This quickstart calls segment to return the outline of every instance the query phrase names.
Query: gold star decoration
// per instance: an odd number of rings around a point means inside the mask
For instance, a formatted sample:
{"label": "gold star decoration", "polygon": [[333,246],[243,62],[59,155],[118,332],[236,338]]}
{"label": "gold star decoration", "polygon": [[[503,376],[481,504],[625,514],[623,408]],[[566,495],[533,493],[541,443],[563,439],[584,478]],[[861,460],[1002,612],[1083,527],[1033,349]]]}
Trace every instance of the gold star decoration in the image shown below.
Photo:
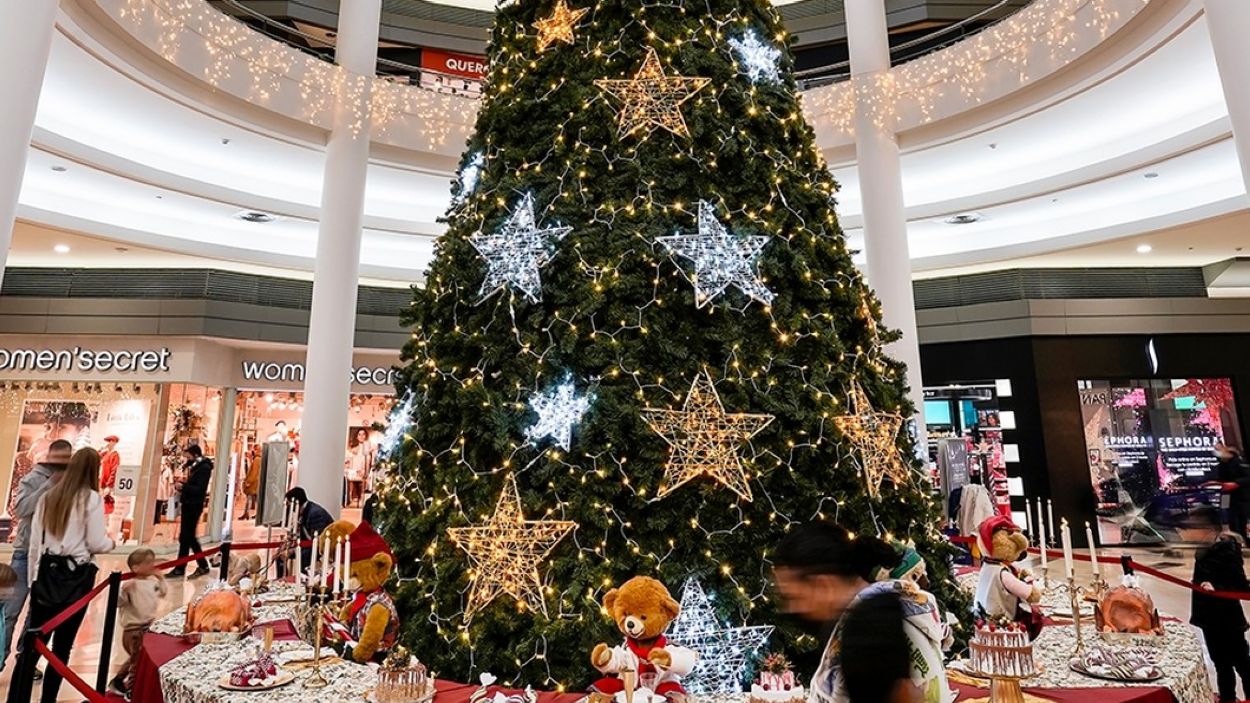
{"label": "gold star decoration", "polygon": [[539,566],[556,545],[578,525],[572,521],[550,520],[526,520],[522,512],[518,488],[514,477],[508,476],[494,513],[485,523],[468,527],[448,528],[449,537],[467,553],[471,564],[469,594],[464,616],[465,624],[469,622],[475,613],[502,595],[511,595],[519,604],[547,614]]}
{"label": "gold star decoration", "polygon": [[710,375],[705,371],[696,376],[681,410],[645,408],[642,412],[645,420],[654,432],[660,435],[671,447],[664,478],[656,496],[662,498],[686,483],[701,476],[709,476],[736,493],[742,500],[751,501],[753,497],[738,451],[741,444],[755,435],[775,418],[766,414],[726,413]]}
{"label": "gold star decoration", "polygon": [[595,81],[596,86],[623,102],[619,114],[619,137],[640,133],[649,134],[657,128],[662,128],[680,136],[689,137],[689,132],[679,107],[710,82],[708,78],[665,75],[658,55],[654,48],[648,47],[643,64],[633,79],[600,79]]}
{"label": "gold star decoration", "polygon": [[536,21],[533,25],[539,32],[537,40],[539,53],[545,50],[554,43],[574,44],[574,27],[589,10],[589,8],[570,9],[565,0],[559,0],[550,16]]}
{"label": "gold star decoration", "polygon": [[896,439],[904,419],[900,414],[875,411],[863,390],[857,383],[853,383],[849,391],[849,414],[832,418],[834,424],[858,452],[869,495],[874,498],[879,498],[882,481],[888,476],[896,485],[906,482],[910,471],[903,461],[896,443]]}

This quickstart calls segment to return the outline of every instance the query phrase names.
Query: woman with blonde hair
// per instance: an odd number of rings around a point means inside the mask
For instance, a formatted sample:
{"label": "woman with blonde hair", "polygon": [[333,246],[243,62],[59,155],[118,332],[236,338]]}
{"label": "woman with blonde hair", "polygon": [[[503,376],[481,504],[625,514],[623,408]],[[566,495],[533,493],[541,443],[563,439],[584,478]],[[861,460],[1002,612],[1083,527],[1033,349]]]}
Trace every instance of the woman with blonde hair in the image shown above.
{"label": "woman with blonde hair", "polygon": [[[100,455],[95,449],[83,448],[74,453],[60,479],[41,498],[32,520],[30,547],[31,568],[28,577],[31,583],[31,625],[38,628],[85,595],[94,585],[97,569],[92,556],[113,550],[115,544],[106,531],[103,501],[99,492]],[[85,607],[70,617],[45,636],[51,650],[62,662],[68,662],[74,640],[85,616]],[[49,667],[42,686],[41,703],[53,703],[57,700],[62,677]]]}

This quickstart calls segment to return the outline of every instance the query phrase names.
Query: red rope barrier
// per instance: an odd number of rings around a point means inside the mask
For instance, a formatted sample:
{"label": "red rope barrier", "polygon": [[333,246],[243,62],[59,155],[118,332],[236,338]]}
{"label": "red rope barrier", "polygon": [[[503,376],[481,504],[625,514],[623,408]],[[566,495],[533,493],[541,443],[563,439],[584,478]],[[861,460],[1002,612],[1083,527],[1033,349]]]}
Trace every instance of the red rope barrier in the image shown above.
{"label": "red rope barrier", "polygon": [[96,691],[63,662],[50,651],[42,639],[34,638],[34,645],[35,649],[57,673],[91,703],[109,703],[109,699]]}
{"label": "red rope barrier", "polygon": [[92,599],[108,587],[108,581],[104,580],[87,593],[64,610],[41,625],[38,629],[45,633],[49,633],[66,620],[87,606]]}

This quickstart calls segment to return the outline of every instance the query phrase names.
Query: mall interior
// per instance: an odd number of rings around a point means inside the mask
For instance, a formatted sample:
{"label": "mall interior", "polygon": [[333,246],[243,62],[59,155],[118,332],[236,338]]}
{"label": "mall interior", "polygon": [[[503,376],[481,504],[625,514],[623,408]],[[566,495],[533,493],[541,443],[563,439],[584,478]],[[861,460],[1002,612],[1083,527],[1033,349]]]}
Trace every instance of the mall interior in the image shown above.
{"label": "mall interior", "polygon": [[[591,0],[10,0],[0,4],[0,562],[9,562],[21,530],[17,512],[23,478],[33,473],[57,439],[101,452],[105,529],[115,548],[96,557],[101,576],[127,570],[127,554],[150,548],[164,561],[179,555],[186,448],[194,444],[214,463],[206,506],[193,528],[204,547],[284,539],[284,492],[298,485],[333,517],[358,523],[387,486],[413,511],[432,495],[461,498],[433,473],[502,443],[493,417],[525,410],[529,376],[512,385],[508,362],[530,363],[527,324],[553,345],[541,357],[568,353],[558,340],[597,301],[531,287],[582,271],[596,293],[635,271],[626,252],[607,264],[588,239],[652,210],[649,194],[674,182],[712,184],[717,194],[689,193],[646,247],[648,303],[629,309],[642,323],[588,315],[590,335],[614,344],[641,327],[654,308],[672,307],[661,289],[696,302],[694,326],[742,313],[742,337],[733,355],[702,364],[720,412],[769,413],[797,429],[779,406],[745,407],[736,353],[759,311],[834,317],[849,330],[836,295],[816,299],[789,280],[779,244],[746,244],[748,233],[795,241],[774,211],[802,212],[811,199],[730,204],[765,160],[808,184],[836,183],[829,220],[852,264],[837,283],[870,288],[886,356],[900,363],[893,436],[916,453],[910,476],[935,510],[931,525],[961,554],[978,538],[981,518],[1003,516],[1044,552],[1029,557],[1029,569],[1047,574],[1044,603],[1075,558],[1080,579],[1097,575],[1082,593],[1104,593],[1120,576],[1108,556],[1131,555],[1164,620],[1185,626],[1204,529],[1193,517],[1211,511],[1236,531],[1237,483],[1250,486],[1250,464],[1229,479],[1216,468],[1224,448],[1245,448],[1250,437],[1250,2],[1244,0],[771,0],[656,3],[620,0],[653,41],[673,23],[671,9],[707,28],[643,51],[625,43],[602,53],[594,41],[634,26]],[[597,374],[593,352],[573,364],[586,378],[590,426],[570,429],[587,407],[554,421],[530,401],[558,447],[526,455],[526,439],[515,439],[497,466],[475,468],[472,481],[516,471],[527,516],[540,512],[541,483],[531,489],[524,472],[545,462],[599,462],[614,447],[592,416],[619,369],[634,375],[640,412],[696,402],[693,374],[668,384],[644,366],[657,355],[621,353]],[[647,160],[645,147],[621,146],[639,134],[677,145],[709,138],[708,101],[744,141],[763,139],[760,113],[815,144],[701,166],[701,175],[660,175],[618,210],[594,191]],[[1162,679],[1064,681],[1045,673],[1029,693],[1071,703],[1095,686],[1139,686],[1181,703],[1208,703],[1217,687],[1214,656],[1167,625],[1175,660]],[[98,597],[67,663],[101,698],[123,655]],[[437,385],[509,382],[478,430],[467,420],[457,444],[429,449],[456,415]],[[613,67],[578,87],[583,96],[566,114],[582,130],[542,134],[543,101],[556,101],[567,83],[527,84],[528,72]],[[177,657],[145,700],[233,701],[179,679]],[[401,551],[395,592],[442,572],[430,551]],[[671,240],[738,237],[736,253],[658,254]],[[581,185],[573,201],[595,204],[595,217],[577,221],[541,179]],[[475,368],[439,365],[482,336],[503,340]],[[569,154],[627,148],[602,174],[563,154],[566,137],[582,141]],[[205,583],[172,579],[166,611],[203,598]],[[461,514],[467,523],[506,512],[498,493]],[[682,42],[714,41],[723,59],[689,59]],[[721,480],[706,455],[692,475],[701,492]],[[778,91],[736,115],[735,79],[751,97]],[[874,475],[867,454],[846,454],[847,469]],[[384,539],[416,549],[394,518]],[[13,655],[0,675],[0,688],[18,686]],[[824,359],[776,355],[777,365],[825,364]],[[735,34],[750,21],[773,23],[777,32]],[[400,597],[398,615],[406,621],[428,617]],[[67,681],[59,700],[96,700]],[[480,332],[464,333],[489,308],[498,319]],[[962,585],[976,558],[953,561]],[[554,603],[552,575],[536,585]],[[430,604],[428,622],[449,626]]]}

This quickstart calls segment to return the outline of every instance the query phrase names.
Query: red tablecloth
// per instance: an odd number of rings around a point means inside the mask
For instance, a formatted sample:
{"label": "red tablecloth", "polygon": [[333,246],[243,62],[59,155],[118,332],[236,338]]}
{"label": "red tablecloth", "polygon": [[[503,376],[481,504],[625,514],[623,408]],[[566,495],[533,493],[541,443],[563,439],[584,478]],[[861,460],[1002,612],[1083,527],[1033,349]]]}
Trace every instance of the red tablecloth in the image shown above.
{"label": "red tablecloth", "polygon": [[[1084,688],[1031,688],[1023,687],[1025,693],[1062,703],[1175,703],[1175,698],[1167,688],[1155,686]],[[958,691],[958,702],[978,698],[988,698],[989,694],[988,688],[981,688],[952,682],[951,687]]]}

